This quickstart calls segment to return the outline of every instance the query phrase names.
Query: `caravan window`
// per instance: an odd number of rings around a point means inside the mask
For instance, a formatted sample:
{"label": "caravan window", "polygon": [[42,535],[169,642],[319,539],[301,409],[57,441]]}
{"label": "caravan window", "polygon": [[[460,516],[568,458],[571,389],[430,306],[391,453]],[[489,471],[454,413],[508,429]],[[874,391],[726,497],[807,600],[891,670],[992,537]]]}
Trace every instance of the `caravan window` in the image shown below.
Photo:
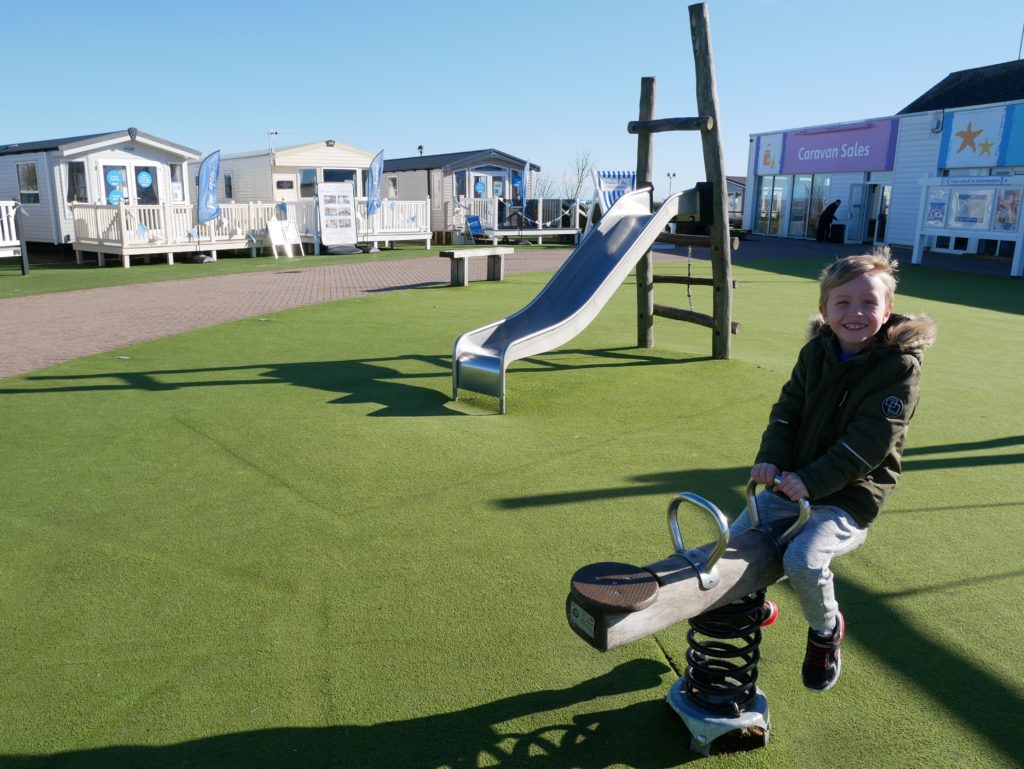
{"label": "caravan window", "polygon": [[36,163],[27,163],[17,164],[17,172],[19,184],[20,200],[21,203],[39,203],[40,199]]}
{"label": "caravan window", "polygon": [[184,186],[182,180],[182,164],[170,163],[171,191],[172,201],[176,203],[180,203],[184,202]]}
{"label": "caravan window", "polygon": [[85,163],[81,161],[70,161],[67,167],[68,171],[67,202],[88,202],[88,194]]}
{"label": "caravan window", "polygon": [[398,194],[398,181],[397,177],[392,176],[387,178],[387,191],[388,189],[387,198],[397,198]]}
{"label": "caravan window", "polygon": [[233,181],[231,173],[224,173],[224,195],[226,199],[231,200],[233,199]]}
{"label": "caravan window", "polygon": [[316,169],[311,168],[299,169],[300,193],[300,197],[305,198],[313,198],[316,193],[316,188],[317,178]]}
{"label": "caravan window", "polygon": [[157,170],[155,166],[138,166],[134,168],[136,191],[136,197],[137,203],[144,205],[155,205],[159,203],[159,198],[157,174]]}

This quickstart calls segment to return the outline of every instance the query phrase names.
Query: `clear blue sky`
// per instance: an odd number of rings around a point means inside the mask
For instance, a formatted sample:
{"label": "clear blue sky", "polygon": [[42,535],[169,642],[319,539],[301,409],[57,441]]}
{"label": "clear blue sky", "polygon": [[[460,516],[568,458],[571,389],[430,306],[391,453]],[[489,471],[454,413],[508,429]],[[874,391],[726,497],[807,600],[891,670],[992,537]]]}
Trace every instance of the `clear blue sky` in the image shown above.
{"label": "clear blue sky", "polygon": [[[0,96],[6,106],[0,119],[0,145],[132,127],[200,150],[232,152],[268,146],[267,131],[276,130],[275,147],[331,139],[392,158],[414,155],[420,143],[428,154],[494,147],[536,163],[557,178],[581,151],[605,169],[635,169],[636,138],[626,133],[626,123],[637,116],[641,76],[657,77],[657,118],[696,115],[694,69],[686,2],[678,0],[473,2],[453,0],[437,3],[407,0],[254,0],[245,3],[220,0],[154,0],[132,3],[86,0],[4,1],[3,12],[5,73]],[[961,0],[860,0],[854,3],[801,0],[709,0],[709,10],[727,174],[745,174],[750,133],[894,114],[952,71],[1017,59],[1024,14],[1024,2],[986,4]],[[675,171],[674,190],[704,179],[699,136],[690,133],[655,136],[655,184],[664,192],[667,172]]]}

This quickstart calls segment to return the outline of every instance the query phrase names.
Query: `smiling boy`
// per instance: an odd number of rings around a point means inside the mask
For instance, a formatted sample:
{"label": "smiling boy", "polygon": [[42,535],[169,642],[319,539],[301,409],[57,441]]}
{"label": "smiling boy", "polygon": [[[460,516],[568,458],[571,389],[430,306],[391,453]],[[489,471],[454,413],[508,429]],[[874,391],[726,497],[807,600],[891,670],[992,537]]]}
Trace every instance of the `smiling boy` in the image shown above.
{"label": "smiling boy", "polygon": [[[773,409],[751,472],[751,479],[767,488],[756,497],[762,522],[797,516],[797,500],[806,497],[812,503],[811,517],[787,546],[783,567],[810,627],[802,673],[804,686],[813,691],[827,691],[838,681],[841,667],[840,648],[846,623],[835,599],[831,559],[860,547],[900,476],[902,452],[909,423],[918,402],[922,352],[935,341],[935,324],[927,315],[908,317],[893,313],[897,264],[885,252],[839,259],[821,273],[819,316],[812,321],[810,340],[803,347],[790,377]],[[746,510],[731,527],[734,536],[750,526]]]}

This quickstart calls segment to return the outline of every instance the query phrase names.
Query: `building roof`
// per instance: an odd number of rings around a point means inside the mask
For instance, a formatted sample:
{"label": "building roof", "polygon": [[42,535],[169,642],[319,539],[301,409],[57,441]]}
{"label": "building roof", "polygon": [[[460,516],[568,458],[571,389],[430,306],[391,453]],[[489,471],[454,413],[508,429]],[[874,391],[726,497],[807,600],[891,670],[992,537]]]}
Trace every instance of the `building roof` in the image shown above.
{"label": "building roof", "polygon": [[128,128],[115,131],[52,139],[0,145],[0,156],[51,151],[61,151],[107,139],[120,141],[121,137],[133,142],[140,136],[148,143],[162,144],[178,150],[184,155],[199,155],[198,151],[142,132],[135,128]]}
{"label": "building roof", "polygon": [[[510,165],[525,165],[527,161],[492,148],[480,150],[390,159],[385,158],[383,165],[383,172],[392,172],[437,169],[449,169],[455,167],[464,167],[484,164],[490,161],[498,160]],[[540,172],[540,166],[530,163],[530,170]]]}
{"label": "building roof", "polygon": [[953,72],[896,114],[907,114],[1020,100],[1024,100],[1024,59]]}
{"label": "building roof", "polygon": [[54,139],[0,145],[0,155],[6,155],[39,152],[57,150],[67,144],[76,143],[80,141],[95,139],[104,136],[109,132]]}

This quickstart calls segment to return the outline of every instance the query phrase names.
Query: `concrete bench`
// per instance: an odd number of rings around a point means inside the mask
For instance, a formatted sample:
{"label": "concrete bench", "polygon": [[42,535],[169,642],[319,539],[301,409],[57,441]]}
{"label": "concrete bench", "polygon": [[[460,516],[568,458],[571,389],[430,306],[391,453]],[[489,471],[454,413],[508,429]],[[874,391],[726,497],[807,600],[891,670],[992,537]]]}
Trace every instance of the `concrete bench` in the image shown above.
{"label": "concrete bench", "polygon": [[514,249],[510,247],[495,247],[440,251],[439,257],[451,260],[451,274],[450,285],[455,286],[468,286],[468,263],[470,259],[487,257],[487,280],[502,281],[504,274],[504,256],[514,254]]}

